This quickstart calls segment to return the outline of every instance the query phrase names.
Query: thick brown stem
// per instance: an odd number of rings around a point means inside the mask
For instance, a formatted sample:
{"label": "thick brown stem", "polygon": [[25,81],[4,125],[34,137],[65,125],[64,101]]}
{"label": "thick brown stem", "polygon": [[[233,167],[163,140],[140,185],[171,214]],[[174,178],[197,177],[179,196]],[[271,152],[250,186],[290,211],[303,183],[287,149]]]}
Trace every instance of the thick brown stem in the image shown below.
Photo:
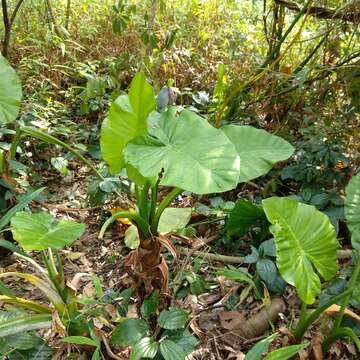
{"label": "thick brown stem", "polygon": [[141,300],[151,294],[154,289],[160,289],[162,293],[167,292],[168,286],[168,268],[165,260],[161,255],[162,245],[158,237],[153,237],[141,241],[139,248],[131,252],[126,259],[125,266],[128,273],[134,281],[134,286]]}

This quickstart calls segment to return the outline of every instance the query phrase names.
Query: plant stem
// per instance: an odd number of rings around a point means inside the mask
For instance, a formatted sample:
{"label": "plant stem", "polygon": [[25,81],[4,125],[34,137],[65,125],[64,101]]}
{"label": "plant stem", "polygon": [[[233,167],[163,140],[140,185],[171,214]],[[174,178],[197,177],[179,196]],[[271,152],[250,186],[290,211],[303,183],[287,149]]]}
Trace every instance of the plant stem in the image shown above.
{"label": "plant stem", "polygon": [[359,339],[353,331],[352,329],[343,327],[344,328],[339,328],[334,331],[324,340],[323,345],[323,352],[327,352],[331,343],[340,338],[348,337],[354,342],[359,352],[360,350],[360,341]]}
{"label": "plant stem", "polygon": [[164,199],[160,202],[159,206],[156,212],[153,220],[151,224],[152,233],[157,235],[159,221],[161,216],[163,212],[166,208],[173,200],[178,195],[183,192],[183,190],[179,188],[174,188],[171,192],[166,195]]}
{"label": "plant stem", "polygon": [[358,259],[352,274],[348,287],[348,289],[350,292],[344,299],[341,305],[340,311],[339,312],[337,316],[332,330],[332,334],[337,331],[340,327],[344,314],[344,312],[349,302],[353,291],[355,287],[356,282],[359,275],[360,269],[360,260]]}
{"label": "plant stem", "polygon": [[[150,214],[149,218],[150,224],[152,224],[155,218],[157,202],[158,194],[158,192],[160,177],[153,188],[152,186],[151,193],[151,203]],[[151,227],[152,234],[153,233],[155,233],[156,229],[154,229]]]}
{"label": "plant stem", "polygon": [[148,182],[146,182],[146,183],[143,187],[142,191],[140,191],[140,202],[138,203],[139,207],[139,213],[142,218],[146,221],[148,221],[148,192],[150,187],[150,183]]}
{"label": "plant stem", "polygon": [[302,320],[300,316],[300,319],[294,332],[294,335],[297,340],[300,340],[304,334],[307,328],[325,311],[328,307],[337,302],[346,296],[350,293],[351,295],[351,291],[348,289],[342,293],[335,296],[330,299],[316,309],[307,316],[307,317],[303,319]]}
{"label": "plant stem", "polygon": [[126,211],[119,211],[111,216],[102,226],[99,234],[99,238],[102,239],[106,230],[107,230],[108,226],[116,220],[116,219],[121,218],[127,218],[133,220],[136,224],[138,228],[143,234],[146,237],[150,236],[149,235],[149,227],[148,222],[143,219],[138,213]]}
{"label": "plant stem", "polygon": [[55,289],[58,293],[62,300],[65,302],[64,295],[62,290],[59,285],[58,278],[57,280],[58,275],[53,263],[49,258],[44,249],[41,253],[45,264],[48,271],[48,275],[51,283]]}
{"label": "plant stem", "polygon": [[215,219],[210,219],[206,220],[193,223],[190,223],[189,226],[196,226],[205,224],[209,224],[218,222],[226,219],[226,218],[224,215],[223,217],[213,218]]}

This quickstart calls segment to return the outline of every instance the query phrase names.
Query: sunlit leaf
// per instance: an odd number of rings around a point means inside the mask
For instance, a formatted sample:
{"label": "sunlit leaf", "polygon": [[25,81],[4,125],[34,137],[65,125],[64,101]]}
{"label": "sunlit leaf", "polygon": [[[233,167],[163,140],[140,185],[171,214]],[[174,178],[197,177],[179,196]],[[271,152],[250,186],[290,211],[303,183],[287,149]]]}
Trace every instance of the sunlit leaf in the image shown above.
{"label": "sunlit leaf", "polygon": [[360,251],[360,173],[351,179],[346,189],[345,208],[345,216],[347,221],[347,225],[351,233],[351,240],[353,248]]}
{"label": "sunlit leaf", "polygon": [[44,250],[47,248],[60,249],[71,244],[82,235],[85,229],[85,225],[74,221],[61,219],[60,221],[55,220],[51,215],[45,212],[36,213],[18,212],[11,220],[11,229],[15,240],[27,251],[40,250]]}
{"label": "sunlit leaf", "polygon": [[303,344],[293,345],[281,348],[273,351],[267,355],[264,359],[265,360],[286,360],[291,358],[295,355],[300,351],[308,347],[309,343],[308,342]]}
{"label": "sunlit leaf", "polygon": [[101,129],[101,136],[100,141],[102,157],[109,166],[110,172],[114,174],[118,173],[124,166],[123,149],[128,142],[138,136],[147,134],[147,125],[146,120],[150,112],[155,109],[155,97],[153,88],[146,80],[144,73],[140,72],[134,78],[131,83],[128,95],[120,95],[111,106],[108,117],[103,122]]}
{"label": "sunlit leaf", "polygon": [[19,111],[22,94],[21,83],[19,78],[14,69],[10,66],[8,62],[4,57],[0,55],[0,124],[9,123],[15,121],[17,117]]}
{"label": "sunlit leaf", "polygon": [[152,112],[148,120],[149,124],[149,134],[135,139],[128,143],[124,150],[125,159],[141,173],[145,178],[152,178],[156,176],[164,169],[161,180],[161,185],[178,187],[185,190],[200,194],[227,191],[237,186],[240,167],[240,160],[233,145],[222,131],[214,128],[204,119],[192,112],[185,110],[177,117],[175,108],[171,108],[167,111],[162,113]]}
{"label": "sunlit leaf", "polygon": [[262,201],[266,215],[271,224],[270,230],[274,236],[275,240],[277,261],[277,265],[280,272],[285,281],[296,287],[299,296],[304,303],[312,304],[317,296],[320,295],[321,283],[317,271],[325,280],[329,280],[336,275],[338,269],[337,262],[336,252],[339,246],[336,236],[335,230],[328,217],[319,211],[313,206],[301,203],[289,198],[283,198],[273,197]]}
{"label": "sunlit leaf", "polygon": [[276,162],[282,161],[287,159],[294,153],[294,147],[285,140],[279,137],[269,133],[264,130],[254,128],[250,126],[244,126],[228,125],[221,128],[235,146],[240,157],[241,163],[240,175],[238,181],[241,182],[245,182],[266,174]]}

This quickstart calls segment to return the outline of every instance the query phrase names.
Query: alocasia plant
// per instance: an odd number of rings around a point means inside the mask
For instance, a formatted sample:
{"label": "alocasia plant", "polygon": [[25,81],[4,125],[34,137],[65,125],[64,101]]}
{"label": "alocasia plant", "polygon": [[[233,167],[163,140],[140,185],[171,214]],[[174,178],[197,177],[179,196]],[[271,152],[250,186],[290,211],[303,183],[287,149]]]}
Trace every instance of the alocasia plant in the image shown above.
{"label": "alocasia plant", "polygon": [[[61,320],[71,333],[73,331],[82,333],[87,324],[74,320],[79,313],[73,289],[69,288],[64,274],[60,255],[58,250],[70,245],[81,236],[85,229],[85,225],[69,220],[57,220],[46,212],[32,213],[18,211],[11,219],[11,228],[14,238],[25,251],[41,251],[45,265],[45,269],[27,253],[23,252],[14,245],[10,248],[19,256],[33,266],[39,275],[21,272],[5,272],[0,274],[0,278],[15,277],[26,281],[37,287],[52,304],[53,308],[34,301],[16,297],[5,285],[1,283],[0,300],[35,312],[36,315],[25,314],[5,322],[0,322],[0,338],[30,330],[51,327],[52,313],[57,312]],[[43,190],[39,189],[37,193]]]}
{"label": "alocasia plant", "polygon": [[[155,111],[155,93],[142,72],[138,73],[132,81],[128,95],[121,95],[111,106],[108,117],[104,120],[101,131],[101,149],[103,158],[107,163],[111,172],[115,174],[125,167],[129,178],[134,181],[137,204],[137,212],[123,211],[114,214],[104,225],[99,236],[102,236],[108,225],[118,217],[130,218],[138,228],[140,244],[128,257],[127,265],[139,288],[143,286],[146,294],[150,293],[154,287],[166,287],[167,277],[167,269],[165,261],[161,257],[161,245],[172,248],[172,244],[163,236],[159,236],[159,223],[162,213],[181,192],[188,191],[198,194],[218,193],[234,189],[239,182],[246,181],[265,174],[275,162],[287,159],[294,151],[293,147],[285,140],[261,130],[246,126],[236,126],[232,125],[217,129],[198,115],[190,111],[171,107],[162,112]],[[158,190],[160,185],[174,188],[159,202]]]}
{"label": "alocasia plant", "polygon": [[294,333],[296,339],[300,340],[308,327],[330,306],[338,302],[343,302],[331,332],[322,345],[326,352],[331,342],[341,337],[351,337],[360,352],[360,341],[351,329],[340,327],[345,309],[356,287],[360,270],[359,252],[360,206],[360,173],[352,178],[346,190],[345,209],[345,215],[348,227],[352,235],[351,241],[354,251],[355,265],[351,279],[345,291],[329,299],[315,310],[307,314],[307,304],[312,304],[320,294],[321,288],[321,279],[329,280],[336,275],[338,269],[336,255],[336,251],[339,247],[335,230],[328,217],[313,206],[300,203],[292,199],[275,197],[263,200],[263,205],[266,216],[271,224],[270,229],[275,239],[277,263],[280,272],[286,282],[295,286],[302,303],[300,318]]}
{"label": "alocasia plant", "polygon": [[0,55],[0,124],[4,124],[9,123],[15,121],[19,111],[20,105],[20,101],[22,96],[22,92],[20,80],[14,69],[10,66],[8,62],[4,57]]}

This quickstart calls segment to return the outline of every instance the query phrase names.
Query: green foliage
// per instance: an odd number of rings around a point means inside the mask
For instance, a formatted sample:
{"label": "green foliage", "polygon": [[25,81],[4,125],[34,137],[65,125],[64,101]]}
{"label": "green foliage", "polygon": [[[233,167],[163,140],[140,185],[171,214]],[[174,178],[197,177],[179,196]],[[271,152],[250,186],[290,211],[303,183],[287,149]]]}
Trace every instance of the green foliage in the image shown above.
{"label": "green foliage", "polygon": [[22,314],[18,316],[12,316],[8,317],[6,313],[2,312],[0,316],[0,338],[8,337],[14,335],[28,331],[32,330],[45,329],[51,328],[51,323],[52,317],[48,314],[38,314],[34,315]]}
{"label": "green foliage", "polygon": [[155,109],[155,97],[153,89],[146,80],[144,73],[139,73],[134,78],[129,89],[128,95],[122,95],[117,98],[110,108],[109,115],[103,122],[101,129],[101,138],[100,142],[103,159],[106,161],[112,174],[118,173],[124,166],[123,149],[127,143],[138,136],[146,134],[147,130],[147,125],[146,120],[151,111]]}
{"label": "green foliage", "polygon": [[266,338],[257,342],[245,356],[245,360],[260,360],[263,358],[263,354],[267,352],[270,345],[278,336],[278,333],[274,333]]}
{"label": "green foliage", "polygon": [[156,355],[158,351],[158,342],[154,341],[149,337],[145,337],[140,340],[134,345],[133,350],[130,356],[130,360],[138,360],[144,358],[146,358],[153,359]]}
{"label": "green foliage", "polygon": [[286,360],[291,358],[295,355],[300,351],[308,347],[309,343],[303,343],[305,344],[292,345],[275,350],[268,354],[264,359],[265,360]]}
{"label": "green foliage", "polygon": [[176,330],[184,327],[188,320],[188,315],[186,311],[181,309],[173,308],[168,309],[170,310],[163,310],[160,314],[159,318],[158,319],[158,323],[162,328],[170,330]]}
{"label": "green foliage", "polygon": [[19,78],[14,69],[12,68],[4,57],[0,55],[0,124],[10,123],[16,120],[19,111],[22,94],[21,83]]}
{"label": "green foliage", "polygon": [[326,280],[329,280],[336,275],[337,269],[336,251],[339,247],[334,228],[327,217],[312,206],[299,203],[294,200],[287,198],[279,198],[273,197],[263,201],[264,210],[271,224],[270,231],[274,234],[276,249],[277,263],[280,273],[286,282],[296,287],[298,294],[302,301],[308,304],[312,304],[320,293],[321,289],[321,281],[316,271]]}
{"label": "green foliage", "polygon": [[240,200],[235,203],[234,208],[230,212],[227,219],[226,224],[226,228],[228,233],[233,236],[235,235],[240,237],[244,235],[249,231],[252,226],[260,223],[262,225],[265,219],[266,223],[266,217],[262,208],[258,206],[250,201],[246,200]]}
{"label": "green foliage", "polygon": [[354,249],[360,251],[360,174],[356,174],[350,181],[346,189],[345,212],[345,216],[347,221],[347,225],[351,233],[351,239],[352,245]]}
{"label": "green foliage", "polygon": [[263,130],[253,128],[249,126],[243,126],[227,125],[222,128],[225,133],[235,146],[241,160],[241,167],[238,182],[245,182],[264,175],[269,172],[272,167],[276,162],[288,159],[294,153],[294,148],[288,142],[277,136],[270,134]]}
{"label": "green foliage", "polygon": [[185,110],[177,117],[175,108],[171,108],[167,112],[159,113],[152,113],[149,118],[149,134],[132,140],[125,148],[124,154],[126,160],[144,176],[150,179],[156,178],[163,171],[160,185],[177,187],[200,194],[226,191],[236,187],[240,165],[240,161],[234,147],[224,134],[219,130],[214,128],[203,119],[194,113]]}
{"label": "green foliage", "polygon": [[[43,340],[32,331],[28,332],[21,332],[14,335],[4,337],[0,338],[0,356],[2,359],[6,357],[10,360],[22,359],[35,360],[46,360],[52,355],[54,351],[50,347],[45,344]],[[9,311],[7,312],[2,312],[0,316],[1,319],[7,319],[16,318],[18,315],[14,312]]]}
{"label": "green foliage", "polygon": [[60,249],[71,244],[82,235],[85,230],[85,225],[68,220],[61,220],[57,222],[51,215],[45,212],[36,213],[18,212],[11,220],[12,231],[15,240],[19,242],[24,249],[28,251],[39,250],[44,250],[48,248],[56,249]]}
{"label": "green foliage", "polygon": [[144,318],[148,318],[153,315],[156,314],[158,308],[159,300],[159,293],[160,293],[159,289],[155,289],[148,298],[144,299],[144,300],[141,306],[141,313]]}
{"label": "green foliage", "polygon": [[111,340],[112,343],[117,345],[124,346],[135,345],[138,341],[144,337],[149,334],[149,328],[147,324],[143,319],[128,318],[121,321],[117,326],[115,330],[112,335]]}
{"label": "green foliage", "polygon": [[20,211],[38,196],[45,188],[41,188],[37,190],[32,192],[21,199],[21,201],[3,215],[1,219],[0,220],[0,230],[1,230],[8,224],[11,219],[16,213]]}
{"label": "green foliage", "polygon": [[175,230],[181,229],[185,227],[188,223],[190,221],[192,210],[191,208],[166,208],[162,214],[159,221],[158,229],[159,233],[165,234]]}
{"label": "green foliage", "polygon": [[174,342],[170,340],[163,340],[160,344],[160,351],[165,360],[184,360],[186,356],[181,347]]}

